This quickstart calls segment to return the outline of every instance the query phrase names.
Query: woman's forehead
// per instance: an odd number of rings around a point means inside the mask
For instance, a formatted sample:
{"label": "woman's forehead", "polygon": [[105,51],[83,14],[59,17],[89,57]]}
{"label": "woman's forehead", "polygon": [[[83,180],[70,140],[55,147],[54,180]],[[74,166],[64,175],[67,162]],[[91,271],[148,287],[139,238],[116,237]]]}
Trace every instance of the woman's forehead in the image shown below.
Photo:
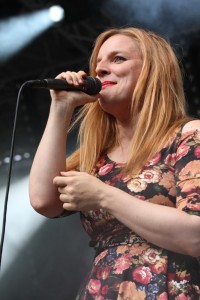
{"label": "woman's forehead", "polygon": [[137,41],[133,38],[126,35],[121,34],[117,34],[108,38],[101,46],[99,50],[98,56],[101,56],[101,54],[109,52],[121,52],[119,51],[126,52],[132,52],[130,53],[136,52],[140,52],[139,49]]}

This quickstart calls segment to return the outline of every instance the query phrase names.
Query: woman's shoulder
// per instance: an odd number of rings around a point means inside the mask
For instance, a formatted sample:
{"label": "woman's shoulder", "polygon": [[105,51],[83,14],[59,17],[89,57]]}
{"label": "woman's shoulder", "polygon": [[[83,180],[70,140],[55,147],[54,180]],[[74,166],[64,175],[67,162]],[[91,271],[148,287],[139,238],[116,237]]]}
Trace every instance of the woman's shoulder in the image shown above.
{"label": "woman's shoulder", "polygon": [[190,121],[185,124],[184,125],[182,128],[182,134],[184,134],[188,132],[193,132],[197,130],[198,131],[200,131],[200,120],[198,119],[194,119],[196,120],[192,120]]}
{"label": "woman's shoulder", "polygon": [[187,140],[191,140],[195,139],[195,143],[198,139],[198,143],[199,143],[200,137],[200,120],[198,119],[194,119],[188,121],[177,128],[176,129],[170,137],[170,139],[168,143],[168,146],[173,147],[175,144],[175,147],[179,146],[181,143],[186,141]]}

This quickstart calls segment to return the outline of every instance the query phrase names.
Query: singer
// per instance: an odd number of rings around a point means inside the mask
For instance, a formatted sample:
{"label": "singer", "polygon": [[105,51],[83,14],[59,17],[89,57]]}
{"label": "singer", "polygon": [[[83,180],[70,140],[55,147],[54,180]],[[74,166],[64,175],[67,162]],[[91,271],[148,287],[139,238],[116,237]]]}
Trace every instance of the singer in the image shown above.
{"label": "singer", "polygon": [[[79,212],[83,226],[91,239],[90,246],[95,248],[94,262],[90,272],[77,294],[76,300],[108,300],[143,299],[172,300],[191,299],[196,300],[200,298],[200,146],[200,121],[189,116],[186,112],[186,106],[181,73],[176,56],[168,42],[157,34],[138,28],[127,27],[108,29],[97,38],[90,60],[90,75],[100,80],[102,88],[96,95],[89,95],[83,91],[50,90],[52,100],[49,115],[45,130],[34,159],[30,174],[30,199],[32,207],[39,213],[50,218],[67,216],[73,212]],[[82,106],[79,117],[76,122],[80,122],[79,146],[71,156],[66,158],[66,148],[67,134],[75,108]],[[73,72],[67,71],[60,74],[55,78],[64,80],[75,87],[82,85],[86,75],[85,71]]]}

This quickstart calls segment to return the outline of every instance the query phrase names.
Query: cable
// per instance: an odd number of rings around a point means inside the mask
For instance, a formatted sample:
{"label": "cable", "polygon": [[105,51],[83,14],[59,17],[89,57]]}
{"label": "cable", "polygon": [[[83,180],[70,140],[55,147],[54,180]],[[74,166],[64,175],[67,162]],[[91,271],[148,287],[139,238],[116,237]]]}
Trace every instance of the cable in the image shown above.
{"label": "cable", "polygon": [[24,83],[23,83],[19,90],[17,98],[17,101],[15,111],[14,122],[12,135],[10,151],[10,156],[9,167],[7,183],[5,198],[3,215],[2,230],[0,246],[0,269],[1,271],[1,266],[3,249],[5,234],[6,223],[7,209],[9,192],[11,176],[12,166],[13,161],[14,147],[16,132],[17,119],[19,106],[20,98],[23,89],[27,84],[27,82],[26,82]]}

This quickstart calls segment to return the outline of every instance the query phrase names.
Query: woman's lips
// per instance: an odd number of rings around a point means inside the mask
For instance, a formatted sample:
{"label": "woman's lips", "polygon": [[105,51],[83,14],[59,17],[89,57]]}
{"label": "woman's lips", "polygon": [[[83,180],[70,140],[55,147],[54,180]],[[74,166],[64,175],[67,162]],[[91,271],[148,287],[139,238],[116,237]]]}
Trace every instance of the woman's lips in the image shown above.
{"label": "woman's lips", "polygon": [[110,81],[106,81],[102,82],[102,88],[106,88],[105,87],[114,85],[117,83]]}

